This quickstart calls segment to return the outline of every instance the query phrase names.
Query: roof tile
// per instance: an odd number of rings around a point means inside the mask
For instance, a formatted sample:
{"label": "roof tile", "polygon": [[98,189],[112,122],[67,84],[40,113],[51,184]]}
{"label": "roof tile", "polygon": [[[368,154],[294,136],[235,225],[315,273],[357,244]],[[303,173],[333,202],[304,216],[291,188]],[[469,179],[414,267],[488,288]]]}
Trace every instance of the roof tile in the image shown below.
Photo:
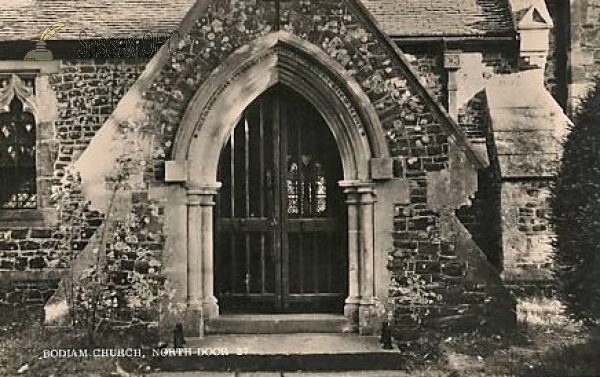
{"label": "roof tile", "polygon": [[171,30],[175,29],[196,0],[169,0],[168,6],[164,0],[130,0],[125,2],[118,0],[4,0],[0,12],[0,40],[29,40],[38,38],[44,29],[56,22],[64,22],[68,24],[51,39],[58,40],[77,39],[81,30],[85,29],[88,36],[92,37],[129,36],[141,37],[145,30],[157,31],[163,29]]}
{"label": "roof tile", "polygon": [[363,0],[365,6],[369,9],[384,31],[392,36],[480,36],[510,33],[514,31],[512,16],[508,0],[448,0],[444,1],[436,0]]}
{"label": "roof tile", "polygon": [[[0,40],[31,40],[37,38],[45,28],[58,21],[64,22],[68,24],[52,39],[77,40],[81,30],[85,29],[88,37],[141,37],[145,30],[157,31],[163,29],[174,30],[196,0],[168,0],[168,6],[166,0],[130,0],[125,2],[121,0],[4,0],[0,12]],[[468,35],[481,36],[510,32],[514,29],[508,0],[362,0],[385,32],[392,36],[413,36]]]}

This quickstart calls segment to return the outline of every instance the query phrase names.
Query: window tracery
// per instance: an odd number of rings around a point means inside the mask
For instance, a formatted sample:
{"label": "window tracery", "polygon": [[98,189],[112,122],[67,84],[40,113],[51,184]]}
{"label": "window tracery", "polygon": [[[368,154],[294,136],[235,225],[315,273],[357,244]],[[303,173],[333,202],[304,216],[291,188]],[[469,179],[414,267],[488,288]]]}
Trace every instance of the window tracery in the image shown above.
{"label": "window tracery", "polygon": [[327,193],[326,180],[324,172],[323,165],[310,154],[303,154],[298,161],[294,161],[291,156],[288,156],[286,184],[287,188],[287,214],[296,217],[305,217],[320,216],[324,215],[327,209]]}
{"label": "window tracery", "polygon": [[34,90],[33,79],[23,78],[14,75],[0,79],[0,209],[37,209],[36,160],[36,122],[33,114],[34,108],[33,100]]}

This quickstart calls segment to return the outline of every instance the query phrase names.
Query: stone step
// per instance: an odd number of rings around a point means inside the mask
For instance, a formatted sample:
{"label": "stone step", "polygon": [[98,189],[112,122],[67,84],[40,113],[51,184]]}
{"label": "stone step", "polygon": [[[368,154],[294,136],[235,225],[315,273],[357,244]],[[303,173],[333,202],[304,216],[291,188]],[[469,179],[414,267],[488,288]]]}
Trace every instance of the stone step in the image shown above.
{"label": "stone step", "polygon": [[237,372],[233,371],[221,372],[202,371],[184,372],[160,372],[151,374],[151,377],[409,377],[412,375],[408,372],[391,371],[371,370],[366,371],[353,371],[331,372],[304,372],[300,371],[288,372]]}
{"label": "stone step", "polygon": [[261,371],[265,372],[274,371],[282,372],[305,371],[333,371],[398,370],[403,367],[406,357],[396,349],[392,350],[383,349],[378,337],[353,334],[336,334],[309,333],[305,334],[277,334],[255,335],[242,334],[234,335],[213,335],[202,338],[188,338],[186,348],[175,350],[162,349],[163,355],[151,359],[154,368],[167,372],[182,371],[235,371],[246,372]]}
{"label": "stone step", "polygon": [[207,321],[205,328],[207,334],[279,334],[302,333],[342,333],[349,331],[349,324],[347,318],[341,315],[325,314],[300,314],[266,315],[223,315]]}

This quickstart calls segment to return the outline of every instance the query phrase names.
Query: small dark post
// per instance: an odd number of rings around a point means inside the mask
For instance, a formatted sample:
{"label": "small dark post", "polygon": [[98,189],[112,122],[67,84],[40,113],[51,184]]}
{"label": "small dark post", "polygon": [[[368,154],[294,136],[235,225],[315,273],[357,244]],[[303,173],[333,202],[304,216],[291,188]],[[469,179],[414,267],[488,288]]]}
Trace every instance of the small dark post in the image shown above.
{"label": "small dark post", "polygon": [[186,343],[183,333],[183,327],[181,323],[177,323],[174,330],[173,331],[173,348],[183,348],[183,347]]}
{"label": "small dark post", "polygon": [[391,330],[390,325],[388,321],[384,321],[382,325],[382,328],[380,342],[383,343],[383,348],[387,350],[389,350],[393,349],[392,340]]}

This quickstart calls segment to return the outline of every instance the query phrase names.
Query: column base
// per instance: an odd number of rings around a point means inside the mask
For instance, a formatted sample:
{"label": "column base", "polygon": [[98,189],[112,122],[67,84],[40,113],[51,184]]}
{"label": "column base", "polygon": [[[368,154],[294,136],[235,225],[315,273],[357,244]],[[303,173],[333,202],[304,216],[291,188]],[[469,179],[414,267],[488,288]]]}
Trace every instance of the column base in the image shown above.
{"label": "column base", "polygon": [[359,302],[359,298],[347,298],[345,302],[344,311],[344,315],[348,320],[349,323],[348,332],[358,332],[359,326],[359,309],[360,305]]}
{"label": "column base", "polygon": [[372,301],[367,302],[361,302],[359,309],[359,335],[373,335],[377,333],[380,324],[380,320],[379,315],[376,304]]}
{"label": "column base", "polygon": [[[183,314],[181,320],[185,337],[199,337],[203,336],[203,326],[200,308],[196,307],[188,307]],[[169,342],[173,341],[172,340],[172,332],[173,328],[167,328]]]}
{"label": "column base", "polygon": [[211,296],[203,300],[202,306],[203,314],[204,319],[208,319],[218,317],[219,315],[219,307],[217,301],[217,299],[213,296]]}
{"label": "column base", "polygon": [[215,318],[219,316],[219,309],[216,298],[212,297],[202,301],[202,304],[196,303],[188,303],[188,307],[180,315],[168,316],[164,322],[168,327],[167,332],[168,337],[177,322],[182,323],[183,325],[184,335],[187,337],[200,337],[204,336],[204,326],[207,319]]}

